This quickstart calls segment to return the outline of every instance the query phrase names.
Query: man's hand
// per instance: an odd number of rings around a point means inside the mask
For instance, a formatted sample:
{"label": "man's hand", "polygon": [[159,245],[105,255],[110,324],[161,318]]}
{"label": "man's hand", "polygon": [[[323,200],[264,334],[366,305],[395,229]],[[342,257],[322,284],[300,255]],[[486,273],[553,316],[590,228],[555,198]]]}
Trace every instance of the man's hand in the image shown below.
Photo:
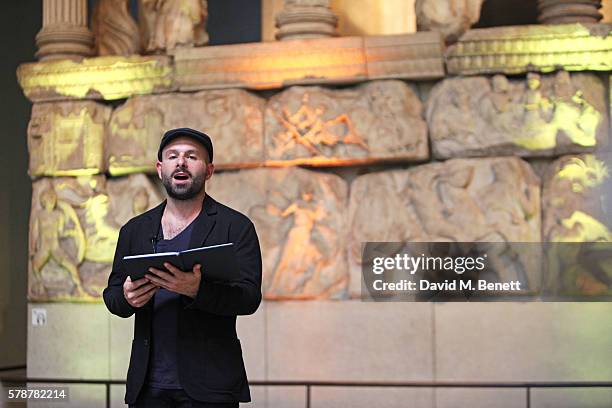
{"label": "man's hand", "polygon": [[130,305],[137,308],[141,307],[147,303],[158,289],[158,285],[152,284],[145,278],[138,279],[135,281],[131,281],[129,275],[123,285],[123,290],[124,296]]}
{"label": "man's hand", "polygon": [[197,296],[201,279],[201,265],[197,264],[194,266],[193,271],[183,271],[177,268],[173,265],[169,263],[163,263],[169,272],[162,271],[155,268],[149,268],[150,273],[145,275],[145,279],[147,279],[154,284],[176,293],[185,295],[194,298]]}

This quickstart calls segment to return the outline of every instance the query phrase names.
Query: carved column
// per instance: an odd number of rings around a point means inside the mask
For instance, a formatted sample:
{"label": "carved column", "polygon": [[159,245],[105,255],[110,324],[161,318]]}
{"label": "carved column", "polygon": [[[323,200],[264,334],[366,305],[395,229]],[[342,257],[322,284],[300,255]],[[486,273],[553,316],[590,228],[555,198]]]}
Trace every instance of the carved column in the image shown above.
{"label": "carved column", "polygon": [[601,7],[601,0],[538,0],[538,6],[539,12],[538,21],[544,24],[586,23],[596,23],[601,20],[602,16],[599,10]]}
{"label": "carved column", "polygon": [[285,5],[283,9],[276,17],[276,26],[278,29],[275,36],[279,40],[290,40],[297,39],[331,37],[336,35],[336,27],[338,22],[338,18],[331,10],[329,0],[285,0]]}
{"label": "carved column", "polygon": [[77,60],[93,54],[93,36],[87,25],[87,0],[43,0],[43,26],[35,38],[38,49],[36,56],[41,60],[68,58]]}

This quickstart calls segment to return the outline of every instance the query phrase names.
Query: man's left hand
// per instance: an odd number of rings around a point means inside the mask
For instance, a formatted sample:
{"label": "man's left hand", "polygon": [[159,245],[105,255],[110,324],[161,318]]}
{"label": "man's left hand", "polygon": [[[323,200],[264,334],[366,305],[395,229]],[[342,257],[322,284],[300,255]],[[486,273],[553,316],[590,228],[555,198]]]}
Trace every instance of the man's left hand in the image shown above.
{"label": "man's left hand", "polygon": [[201,265],[197,264],[194,266],[193,271],[183,271],[169,263],[163,263],[169,272],[164,271],[154,268],[149,268],[149,273],[144,276],[151,282],[170,291],[188,296],[192,298],[196,297],[198,292],[201,279]]}

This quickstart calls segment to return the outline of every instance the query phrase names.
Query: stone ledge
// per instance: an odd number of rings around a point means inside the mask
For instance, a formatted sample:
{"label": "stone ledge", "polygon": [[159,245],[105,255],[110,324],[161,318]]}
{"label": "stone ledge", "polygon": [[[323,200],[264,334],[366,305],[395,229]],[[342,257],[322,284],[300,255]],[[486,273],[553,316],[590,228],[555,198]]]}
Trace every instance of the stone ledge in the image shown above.
{"label": "stone ledge", "polygon": [[458,43],[448,48],[446,58],[448,73],[454,75],[464,75],[497,73],[516,74],[532,71],[549,72],[562,68],[568,71],[612,71],[612,24],[567,24],[565,25],[540,25],[501,27],[471,30],[461,37]]}
{"label": "stone ledge", "polygon": [[179,50],[174,55],[175,59],[177,84],[182,91],[217,88],[238,87],[253,89],[270,89],[299,84],[352,83],[381,78],[432,79],[444,77],[443,46],[441,35],[432,31],[411,34],[365,37],[351,37],[299,40],[278,42],[241,44],[226,46],[203,47]]}
{"label": "stone ledge", "polygon": [[171,58],[166,56],[135,56],[125,57],[102,57],[86,58],[79,62],[68,60],[63,60],[21,64],[17,70],[17,79],[27,98],[34,102],[73,99],[98,99],[107,100],[122,99],[134,95],[167,92],[173,90],[173,70]]}

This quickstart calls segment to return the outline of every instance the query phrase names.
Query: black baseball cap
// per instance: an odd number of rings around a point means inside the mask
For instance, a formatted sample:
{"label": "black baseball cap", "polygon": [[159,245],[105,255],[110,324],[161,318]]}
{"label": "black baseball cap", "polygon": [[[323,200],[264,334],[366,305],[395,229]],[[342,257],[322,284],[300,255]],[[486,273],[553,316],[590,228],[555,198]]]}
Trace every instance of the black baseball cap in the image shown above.
{"label": "black baseball cap", "polygon": [[166,145],[176,138],[183,136],[189,137],[197,141],[202,144],[207,151],[210,159],[211,164],[213,160],[213,147],[212,142],[209,136],[202,132],[189,128],[177,128],[166,131],[161,140],[158,152],[158,160],[161,161],[162,159],[162,151]]}

